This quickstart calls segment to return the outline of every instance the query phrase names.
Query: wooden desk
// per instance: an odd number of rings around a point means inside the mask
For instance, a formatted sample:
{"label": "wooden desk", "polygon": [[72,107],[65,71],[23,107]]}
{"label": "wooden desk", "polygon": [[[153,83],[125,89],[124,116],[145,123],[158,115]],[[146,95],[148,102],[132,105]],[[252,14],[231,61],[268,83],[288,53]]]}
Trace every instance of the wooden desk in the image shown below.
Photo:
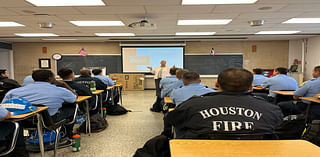
{"label": "wooden desk", "polygon": [[317,146],[307,141],[301,140],[180,140],[170,140],[170,151],[172,157],[319,157],[320,153],[320,148]]}
{"label": "wooden desk", "polygon": [[89,128],[86,127],[86,133],[89,132],[89,137],[91,134],[91,127],[90,116],[90,112],[88,99],[92,98],[90,97],[92,96],[78,96],[78,97],[75,102],[76,104],[77,102],[79,106],[79,103],[85,101],[85,106],[86,112],[85,116],[87,120],[86,121],[86,126],[89,126],[87,127]]}
{"label": "wooden desk", "polygon": [[[104,90],[95,90],[97,91],[93,91],[92,94],[95,95],[96,95],[96,100],[99,100],[97,99],[99,98],[98,95],[100,95],[100,114],[103,118],[103,111],[102,107],[103,105],[102,92],[103,94]],[[99,105],[97,103],[99,102],[97,101],[96,102],[96,107]]]}
{"label": "wooden desk", "polygon": [[19,115],[15,115],[11,116],[9,120],[14,121],[18,121],[26,119],[35,115],[37,116],[37,129],[39,136],[39,144],[40,148],[41,156],[44,157],[44,145],[43,140],[42,123],[41,124],[42,119],[41,114],[39,114],[40,112],[48,109],[48,107],[36,107],[38,108],[34,111],[27,113]]}
{"label": "wooden desk", "polygon": [[4,92],[4,90],[0,90],[0,94],[2,92]]}
{"label": "wooden desk", "polygon": [[299,99],[308,101],[318,103],[320,103],[320,99],[319,99],[312,97],[299,97]]}
{"label": "wooden desk", "polygon": [[263,88],[259,86],[258,87],[254,87],[251,89],[256,90],[269,90],[269,88]]}
{"label": "wooden desk", "polygon": [[173,102],[170,97],[164,97],[164,103],[166,104],[170,103],[173,104]]}
{"label": "wooden desk", "polygon": [[293,93],[295,92],[293,91],[271,91],[274,93],[284,95],[295,95]]}

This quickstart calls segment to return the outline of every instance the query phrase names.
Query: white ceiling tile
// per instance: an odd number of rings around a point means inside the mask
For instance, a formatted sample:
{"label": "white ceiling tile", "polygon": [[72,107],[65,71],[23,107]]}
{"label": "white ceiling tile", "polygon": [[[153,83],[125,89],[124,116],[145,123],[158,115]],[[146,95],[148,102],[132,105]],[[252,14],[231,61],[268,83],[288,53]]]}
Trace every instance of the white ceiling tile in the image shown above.
{"label": "white ceiling tile", "polygon": [[310,11],[319,11],[320,5],[320,3],[314,4],[308,4],[302,3],[304,4],[291,4],[286,7],[283,8],[278,11],[301,11],[305,12]]}
{"label": "white ceiling tile", "polygon": [[313,4],[316,3],[320,3],[320,1],[318,0],[258,0],[257,4],[305,4],[309,3]]}
{"label": "white ceiling tile", "polygon": [[116,5],[127,6],[142,5],[151,5],[152,3],[152,1],[150,0],[103,0],[105,1],[107,5],[111,6]]}
{"label": "white ceiling tile", "polygon": [[0,0],[1,7],[28,7],[33,6],[33,5],[29,3],[24,0]]}
{"label": "white ceiling tile", "polygon": [[144,14],[145,12],[145,10],[143,6],[106,6],[102,7],[75,7],[84,14],[90,15],[93,14],[140,14],[138,13]]}
{"label": "white ceiling tile", "polygon": [[16,15],[20,15],[18,14],[17,13],[6,8],[2,8],[4,7],[0,8],[0,16],[5,16]]}
{"label": "white ceiling tile", "polygon": [[96,21],[102,20],[107,21],[120,20],[118,16],[116,15],[104,15],[98,14],[100,15],[96,15],[92,14],[94,15],[57,15],[57,17],[61,18],[59,19],[63,19],[67,21],[83,21],[98,20]]}
{"label": "white ceiling tile", "polygon": [[191,19],[189,20],[196,19],[231,19],[235,18],[240,15],[237,13],[230,13],[220,14],[216,13],[212,14],[193,14],[183,13],[185,14],[180,14],[178,15],[178,19]]}
{"label": "white ceiling tile", "polygon": [[59,15],[65,15],[76,14],[80,14],[82,13],[72,7],[19,7],[17,8],[7,8],[10,10],[18,13],[22,15],[26,15],[41,14]]}
{"label": "white ceiling tile", "polygon": [[211,13],[214,7],[215,6],[146,6],[146,9],[148,14],[151,13],[151,14],[154,13],[194,13],[198,14],[205,13]]}
{"label": "white ceiling tile", "polygon": [[[273,12],[278,10],[286,6],[287,5],[272,4],[274,5],[266,5],[252,4],[250,5],[217,5],[213,12],[214,13],[230,13],[239,12],[241,13],[246,12]],[[259,10],[259,8],[263,8],[261,7],[273,7],[269,10]]]}
{"label": "white ceiling tile", "polygon": [[274,18],[285,19],[292,18],[294,17],[303,14],[300,12],[284,12],[278,13],[280,12],[276,12],[272,13],[242,13],[236,18],[239,19],[245,19],[254,20],[268,18]]}

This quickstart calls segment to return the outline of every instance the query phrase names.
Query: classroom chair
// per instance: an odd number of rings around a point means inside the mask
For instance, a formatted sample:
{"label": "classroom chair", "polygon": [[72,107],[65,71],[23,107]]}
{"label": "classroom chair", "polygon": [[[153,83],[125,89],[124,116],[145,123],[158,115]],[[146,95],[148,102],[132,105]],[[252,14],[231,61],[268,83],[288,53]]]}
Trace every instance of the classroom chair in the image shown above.
{"label": "classroom chair", "polygon": [[2,152],[0,152],[0,156],[5,156],[13,151],[15,147],[17,139],[18,139],[19,129],[19,125],[17,122],[7,121],[3,122],[6,123],[11,123],[15,126],[14,131],[12,135],[12,139],[11,137],[12,140],[10,145],[8,149],[7,149]]}

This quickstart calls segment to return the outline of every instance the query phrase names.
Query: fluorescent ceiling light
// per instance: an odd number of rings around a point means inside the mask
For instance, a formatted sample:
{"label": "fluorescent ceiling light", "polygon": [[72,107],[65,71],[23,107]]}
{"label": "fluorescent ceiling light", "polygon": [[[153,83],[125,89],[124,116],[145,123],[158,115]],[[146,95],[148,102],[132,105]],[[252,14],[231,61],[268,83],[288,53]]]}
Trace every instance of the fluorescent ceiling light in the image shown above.
{"label": "fluorescent ceiling light", "polygon": [[218,19],[216,20],[178,20],[178,25],[224,25],[229,23],[233,20],[231,19]]}
{"label": "fluorescent ceiling light", "polygon": [[40,39],[43,40],[48,40],[59,41],[63,40],[61,41],[66,41],[79,40],[77,39]]}
{"label": "fluorescent ceiling light", "polygon": [[105,5],[103,1],[101,0],[25,0],[30,3],[31,3],[36,6],[103,6]]}
{"label": "fluorescent ceiling light", "polygon": [[14,22],[7,21],[9,22],[5,21],[7,22],[0,22],[0,27],[17,27],[24,26],[24,25]]}
{"label": "fluorescent ceiling light", "polygon": [[176,32],[176,35],[213,35],[217,32]]}
{"label": "fluorescent ceiling light", "polygon": [[95,35],[100,36],[135,36],[135,34],[133,33],[95,33]]}
{"label": "fluorescent ceiling light", "polygon": [[262,31],[255,33],[256,34],[293,34],[301,32],[299,31]]}
{"label": "fluorescent ceiling light", "polygon": [[320,18],[294,18],[290,19],[282,23],[320,23]]}
{"label": "fluorescent ceiling light", "polygon": [[60,36],[52,33],[15,33],[15,35],[25,37],[40,37],[55,36]]}
{"label": "fluorescent ceiling light", "polygon": [[78,26],[124,26],[124,23],[121,21],[68,21],[71,23]]}
{"label": "fluorescent ceiling light", "polygon": [[256,2],[258,0],[182,0],[182,5],[196,5],[213,4],[252,4]]}

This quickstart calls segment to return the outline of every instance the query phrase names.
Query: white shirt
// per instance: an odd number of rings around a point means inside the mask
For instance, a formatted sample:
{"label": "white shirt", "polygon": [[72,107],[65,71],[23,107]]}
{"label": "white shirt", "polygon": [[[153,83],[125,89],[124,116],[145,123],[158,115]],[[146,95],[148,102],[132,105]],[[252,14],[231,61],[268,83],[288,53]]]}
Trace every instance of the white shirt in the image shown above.
{"label": "white shirt", "polygon": [[[163,78],[168,77],[166,76],[170,76],[170,67],[166,66],[167,67],[159,67],[161,66],[157,67],[153,70],[151,71],[153,75],[154,73],[154,79]],[[161,75],[161,77],[159,77],[159,73],[162,68]]]}

